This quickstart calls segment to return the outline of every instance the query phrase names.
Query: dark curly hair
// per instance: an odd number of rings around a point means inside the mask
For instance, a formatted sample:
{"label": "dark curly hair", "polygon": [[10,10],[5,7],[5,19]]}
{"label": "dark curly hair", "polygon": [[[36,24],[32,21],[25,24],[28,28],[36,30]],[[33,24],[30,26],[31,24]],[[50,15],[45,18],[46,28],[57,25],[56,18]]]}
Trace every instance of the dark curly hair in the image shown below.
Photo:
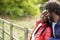
{"label": "dark curly hair", "polygon": [[46,9],[51,13],[55,12],[56,14],[60,16],[60,2],[58,1],[49,1],[45,3],[45,9]]}

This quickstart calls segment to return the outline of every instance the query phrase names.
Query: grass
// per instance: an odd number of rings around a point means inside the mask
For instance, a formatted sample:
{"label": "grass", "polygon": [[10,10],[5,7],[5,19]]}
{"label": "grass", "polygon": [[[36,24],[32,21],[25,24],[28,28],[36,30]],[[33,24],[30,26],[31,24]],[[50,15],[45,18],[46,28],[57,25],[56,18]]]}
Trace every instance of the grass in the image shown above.
{"label": "grass", "polygon": [[[21,20],[19,20],[15,19],[17,20],[13,19],[14,20],[10,19],[5,19],[13,23],[14,24],[21,26],[26,27],[30,29],[33,29],[34,25],[35,25],[36,19],[30,18],[32,19],[28,18]],[[24,40],[24,32],[21,30],[14,27],[13,30],[13,35],[19,39],[20,40]],[[10,31],[10,25],[9,25],[5,23],[4,25],[5,31],[6,29],[9,33]],[[5,36],[5,40],[10,40],[10,38],[6,33]],[[2,34],[1,30],[0,29],[0,34]],[[1,26],[1,21],[0,23],[0,28]],[[30,38],[30,33],[29,36]]]}

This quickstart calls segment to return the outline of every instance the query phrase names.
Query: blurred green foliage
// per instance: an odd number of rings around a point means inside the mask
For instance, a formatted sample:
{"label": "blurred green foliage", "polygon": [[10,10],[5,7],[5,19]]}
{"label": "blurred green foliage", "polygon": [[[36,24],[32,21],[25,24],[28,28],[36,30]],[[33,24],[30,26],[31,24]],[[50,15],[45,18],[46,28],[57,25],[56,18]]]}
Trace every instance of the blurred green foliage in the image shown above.
{"label": "blurred green foliage", "polygon": [[[19,17],[32,16],[36,16],[39,12],[40,14],[40,9],[39,11],[40,7],[39,9],[38,4],[44,5],[43,4],[47,1],[49,0],[0,0],[0,16],[1,14],[6,15],[10,15],[12,17],[16,17],[21,16]],[[41,5],[41,10],[43,8]]]}

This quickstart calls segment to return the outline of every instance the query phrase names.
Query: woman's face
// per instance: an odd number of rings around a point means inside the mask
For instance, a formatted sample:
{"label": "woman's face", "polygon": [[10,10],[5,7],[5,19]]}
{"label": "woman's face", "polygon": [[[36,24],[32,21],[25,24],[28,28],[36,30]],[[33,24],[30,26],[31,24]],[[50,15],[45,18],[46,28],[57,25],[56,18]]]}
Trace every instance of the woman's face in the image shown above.
{"label": "woman's face", "polygon": [[41,16],[42,21],[43,20],[46,20],[46,13],[43,13]]}
{"label": "woman's face", "polygon": [[44,21],[42,22],[47,21],[47,16],[48,12],[47,11],[43,11],[41,15],[41,20]]}

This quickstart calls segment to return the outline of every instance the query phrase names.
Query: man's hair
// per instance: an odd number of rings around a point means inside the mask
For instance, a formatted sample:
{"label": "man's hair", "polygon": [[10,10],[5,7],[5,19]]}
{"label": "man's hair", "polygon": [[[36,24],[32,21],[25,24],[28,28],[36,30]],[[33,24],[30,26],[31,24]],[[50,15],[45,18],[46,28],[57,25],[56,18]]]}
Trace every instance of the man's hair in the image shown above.
{"label": "man's hair", "polygon": [[60,2],[58,1],[48,1],[47,3],[46,1],[45,8],[51,13],[55,12],[56,14],[60,16]]}

